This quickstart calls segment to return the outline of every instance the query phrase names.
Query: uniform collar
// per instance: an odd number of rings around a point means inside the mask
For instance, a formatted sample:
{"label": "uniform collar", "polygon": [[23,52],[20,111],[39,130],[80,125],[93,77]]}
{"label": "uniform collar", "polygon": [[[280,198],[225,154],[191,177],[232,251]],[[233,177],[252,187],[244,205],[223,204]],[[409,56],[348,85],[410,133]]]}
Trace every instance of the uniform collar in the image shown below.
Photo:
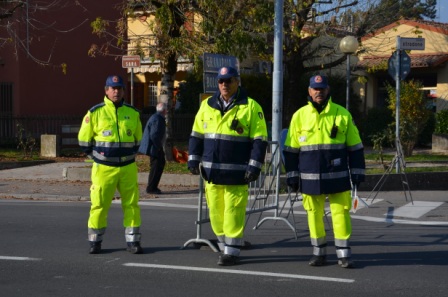
{"label": "uniform collar", "polygon": [[[233,97],[232,97],[234,101],[229,106],[230,108],[235,105],[240,105],[249,103],[248,102],[248,97],[246,92],[243,88],[239,87],[236,93]],[[213,108],[220,110],[221,110],[221,107],[219,103],[220,98],[221,94],[218,90],[215,94],[208,99],[208,105]]]}

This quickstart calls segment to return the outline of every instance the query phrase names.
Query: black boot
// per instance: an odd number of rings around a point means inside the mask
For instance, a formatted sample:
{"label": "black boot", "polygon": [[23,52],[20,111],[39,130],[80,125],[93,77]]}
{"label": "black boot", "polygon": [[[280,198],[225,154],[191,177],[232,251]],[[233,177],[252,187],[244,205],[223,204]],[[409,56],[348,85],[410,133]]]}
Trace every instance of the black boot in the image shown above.
{"label": "black boot", "polygon": [[98,242],[94,241],[90,241],[90,245],[89,254],[99,254],[101,251],[101,241]]}
{"label": "black boot", "polygon": [[140,242],[127,242],[127,251],[133,254],[142,254],[143,252],[143,250],[141,246],[140,247]]}

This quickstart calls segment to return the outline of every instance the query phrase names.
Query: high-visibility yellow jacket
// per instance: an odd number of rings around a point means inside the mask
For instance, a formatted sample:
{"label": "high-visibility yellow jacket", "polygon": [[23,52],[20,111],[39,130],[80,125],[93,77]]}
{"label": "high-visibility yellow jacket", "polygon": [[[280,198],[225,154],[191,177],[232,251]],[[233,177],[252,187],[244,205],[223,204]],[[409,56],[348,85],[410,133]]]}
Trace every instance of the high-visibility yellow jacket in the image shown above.
{"label": "high-visibility yellow jacket", "polygon": [[116,107],[112,101],[105,96],[103,102],[91,108],[84,117],[78,136],[79,144],[82,150],[96,162],[102,164],[112,166],[125,166],[135,161],[135,157],[142,138],[142,128],[139,111],[132,106],[122,101],[120,105]]}
{"label": "high-visibility yellow jacket", "polygon": [[245,172],[248,171],[259,174],[265,157],[267,144],[267,129],[263,111],[260,105],[254,100],[246,95],[243,89],[239,88],[238,92],[230,105],[225,109],[221,107],[219,100],[219,92],[203,101],[196,116],[189,142],[189,155],[188,168],[200,167],[198,163],[202,162],[202,174],[206,180],[215,184],[228,185],[237,185],[248,184],[244,179]]}
{"label": "high-visibility yellow jacket", "polygon": [[[332,102],[331,97],[324,109],[320,114],[310,102],[294,113],[285,142],[283,151],[285,158],[285,166],[288,178],[300,176],[302,193],[313,195],[343,192],[351,189],[350,177],[354,183],[364,181],[365,173],[365,163],[363,145],[358,130],[353,121],[350,113],[343,107]],[[332,138],[332,127],[338,127]]]}

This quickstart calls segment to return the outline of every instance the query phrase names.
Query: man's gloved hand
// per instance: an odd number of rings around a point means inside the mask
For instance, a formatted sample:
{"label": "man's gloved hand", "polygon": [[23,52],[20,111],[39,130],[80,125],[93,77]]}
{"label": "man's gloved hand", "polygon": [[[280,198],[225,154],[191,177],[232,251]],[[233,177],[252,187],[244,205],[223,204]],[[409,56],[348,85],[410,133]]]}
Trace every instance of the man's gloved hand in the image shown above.
{"label": "man's gloved hand", "polygon": [[300,182],[299,177],[295,176],[297,177],[291,177],[287,178],[286,182],[287,182],[288,187],[289,187],[291,192],[299,192],[300,188]]}
{"label": "man's gloved hand", "polygon": [[190,172],[194,175],[199,175],[200,173],[199,167],[190,167],[188,168]]}
{"label": "man's gloved hand", "polygon": [[247,183],[253,182],[254,181],[258,179],[259,174],[254,173],[249,171],[246,171],[244,178]]}

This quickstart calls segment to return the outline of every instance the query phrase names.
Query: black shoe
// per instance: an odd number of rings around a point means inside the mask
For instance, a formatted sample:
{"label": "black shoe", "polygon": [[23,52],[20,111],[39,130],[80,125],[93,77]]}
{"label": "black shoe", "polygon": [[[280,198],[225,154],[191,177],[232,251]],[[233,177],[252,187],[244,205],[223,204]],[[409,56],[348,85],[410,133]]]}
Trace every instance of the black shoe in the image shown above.
{"label": "black shoe", "polygon": [[353,268],[354,266],[354,262],[350,259],[352,258],[346,257],[344,258],[342,258],[338,259],[338,264],[343,268]]}
{"label": "black shoe", "polygon": [[149,194],[162,194],[162,191],[161,190],[157,188],[158,189],[152,190],[146,190],[146,193]]}
{"label": "black shoe", "polygon": [[231,255],[225,254],[221,254],[218,259],[218,263],[217,264],[221,266],[231,266],[237,264],[239,257]]}
{"label": "black shoe", "polygon": [[101,242],[90,242],[90,245],[89,254],[99,254],[101,251]]}
{"label": "black shoe", "polygon": [[326,256],[317,256],[315,255],[310,259],[309,264],[311,266],[322,266],[326,265],[327,261],[326,260]]}
{"label": "black shoe", "polygon": [[143,252],[143,250],[141,246],[140,247],[140,242],[128,242],[127,245],[127,251],[133,254],[142,254]]}

